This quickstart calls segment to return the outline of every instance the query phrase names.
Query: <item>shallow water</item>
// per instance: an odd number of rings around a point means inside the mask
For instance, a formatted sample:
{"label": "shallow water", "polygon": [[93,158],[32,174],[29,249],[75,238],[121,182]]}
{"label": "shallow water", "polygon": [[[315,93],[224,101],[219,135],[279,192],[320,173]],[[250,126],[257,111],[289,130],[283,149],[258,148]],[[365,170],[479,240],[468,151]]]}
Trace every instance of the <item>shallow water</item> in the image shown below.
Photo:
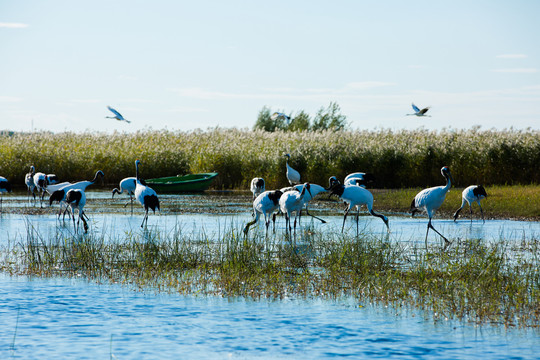
{"label": "shallow water", "polygon": [[[195,237],[202,237],[211,241],[220,238],[223,233],[233,230],[240,234],[247,222],[252,220],[251,214],[243,208],[244,212],[236,211],[222,214],[212,213],[180,213],[164,212],[149,216],[148,229],[168,234],[174,232]],[[502,240],[514,242],[540,237],[540,222],[505,220],[488,220],[484,223],[479,220],[472,221],[466,220],[433,219],[433,226],[451,241],[469,239],[484,241],[495,241]],[[43,215],[13,214],[7,213],[0,215],[0,246],[5,245],[8,240],[12,242],[25,240],[30,229],[40,234],[43,239],[54,238],[59,231],[67,236],[73,235],[75,228],[68,216],[65,221],[58,220],[55,207]],[[390,234],[380,219],[364,214],[358,220],[358,232],[378,236],[387,236],[394,241],[423,244],[426,234],[427,218],[420,216],[413,218],[401,215],[389,215]],[[92,211],[88,209],[90,233],[98,236],[103,235],[105,239],[118,237],[126,233],[140,232],[143,213],[137,206],[132,216],[128,208],[117,212]],[[312,233],[340,234],[344,217],[335,213],[331,215],[316,214],[326,220],[325,224],[304,215],[297,229],[298,234],[307,229]],[[355,216],[349,216],[345,224],[344,231],[352,236],[356,233]],[[285,232],[285,219],[281,216],[277,218],[275,236],[282,236]],[[428,243],[442,244],[442,240],[435,232],[429,231]],[[258,224],[252,227],[250,232],[266,233],[262,216]]]}
{"label": "shallow water", "polygon": [[[356,358],[401,358],[519,359],[540,358],[540,334],[538,329],[516,329],[446,320],[420,311],[387,308],[346,299],[337,301],[315,299],[249,300],[237,298],[203,297],[136,291],[128,287],[114,284],[100,285],[79,279],[11,277],[0,273],[0,358],[127,358],[320,358],[350,356]],[[180,232],[191,237],[203,237],[210,240],[232,230],[239,232],[251,218],[248,195],[180,195],[162,197],[162,213],[149,218],[148,228],[168,233]],[[26,240],[28,231],[36,231],[45,241],[59,233],[69,235],[73,233],[73,224],[68,220],[64,223],[56,219],[57,207],[37,209],[27,203],[24,195],[18,194],[3,203],[7,210],[0,217],[0,249]],[[452,240],[475,239],[482,241],[518,241],[540,237],[540,222],[496,220],[480,221],[435,219],[432,225]],[[111,199],[107,191],[88,192],[87,212],[90,219],[90,233],[109,239],[121,238],[125,233],[141,231],[142,209],[136,204],[132,216],[129,207],[124,208],[127,197]],[[425,217],[410,218],[401,214],[390,215],[390,240],[423,244],[427,221]],[[303,216],[298,232],[305,230],[327,234],[340,233],[343,220],[338,208],[323,202],[313,207],[313,212],[327,220],[327,225]],[[359,228],[362,233],[386,236],[386,228],[380,219],[369,216],[360,216]],[[352,234],[357,231],[353,215],[345,224],[345,231]],[[278,218],[275,236],[282,236],[285,230],[284,219]],[[440,243],[441,239],[431,231],[428,240],[432,243]],[[250,231],[264,234],[264,226],[261,222]]]}
{"label": "shallow water", "polygon": [[532,330],[506,329],[487,326],[480,327],[442,319],[434,322],[419,312],[410,312],[358,303],[352,300],[333,301],[325,300],[248,300],[236,298],[200,297],[136,292],[117,285],[94,285],[81,280],[51,279],[33,279],[0,275],[0,296],[3,300],[0,309],[0,358],[67,358],[90,359],[115,357],[119,359],[126,358],[325,358],[333,357],[420,359],[424,358],[497,359],[524,359],[537,357],[540,350],[539,333]]}

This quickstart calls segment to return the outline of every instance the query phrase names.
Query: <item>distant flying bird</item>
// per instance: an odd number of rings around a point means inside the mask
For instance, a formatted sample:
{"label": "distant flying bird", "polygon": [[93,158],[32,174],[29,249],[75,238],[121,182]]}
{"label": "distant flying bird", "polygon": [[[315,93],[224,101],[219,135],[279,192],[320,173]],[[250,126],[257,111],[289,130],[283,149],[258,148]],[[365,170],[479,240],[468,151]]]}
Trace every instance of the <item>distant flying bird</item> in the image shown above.
{"label": "distant flying bird", "polygon": [[108,110],[109,110],[116,116],[106,116],[106,118],[109,118],[116,119],[119,121],[124,121],[128,123],[130,123],[130,121],[126,119],[116,110],[110,106],[107,106]]}
{"label": "distant flying bird", "polygon": [[283,118],[289,125],[290,120],[290,116],[287,115],[283,113],[279,112],[276,112],[272,114],[270,118],[274,121],[278,119],[279,118]]}
{"label": "distant flying bird", "polygon": [[460,208],[455,211],[454,216],[454,221],[456,221],[460,212],[465,205],[465,203],[468,203],[470,211],[471,223],[472,221],[472,203],[475,202],[477,203],[480,209],[482,217],[483,222],[485,223],[484,215],[482,208],[480,204],[480,200],[487,197],[486,189],[481,185],[472,185],[463,190],[462,195],[462,203]]}
{"label": "distant flying bird", "polygon": [[429,219],[427,226],[426,239],[425,237],[426,249],[427,247],[427,240],[430,227],[445,240],[445,249],[450,243],[450,241],[434,228],[431,223],[434,213],[444,202],[447,192],[450,190],[453,180],[450,170],[446,165],[441,169],[441,173],[446,179],[446,185],[428,188],[423,190],[416,195],[411,204],[410,210],[413,217],[415,213],[421,210],[427,212]]}
{"label": "distant flying bird", "polygon": [[422,109],[420,109],[413,103],[412,102],[412,107],[415,113],[413,114],[407,114],[407,116],[426,116],[430,117],[430,115],[426,115],[426,113],[430,108],[431,107],[426,107]]}
{"label": "distant flying bird", "polygon": [[286,166],[286,176],[288,180],[291,185],[299,184],[300,182],[300,173],[296,170],[289,166],[288,162],[290,159],[290,154],[285,154],[283,155],[287,157]]}

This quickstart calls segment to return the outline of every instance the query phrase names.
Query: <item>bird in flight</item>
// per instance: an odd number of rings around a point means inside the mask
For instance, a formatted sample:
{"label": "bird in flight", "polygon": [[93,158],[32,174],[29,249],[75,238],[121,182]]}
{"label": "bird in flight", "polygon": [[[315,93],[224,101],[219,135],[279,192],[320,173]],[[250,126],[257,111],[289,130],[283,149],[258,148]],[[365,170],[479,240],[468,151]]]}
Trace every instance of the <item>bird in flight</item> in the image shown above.
{"label": "bird in flight", "polygon": [[426,113],[430,108],[431,107],[426,107],[422,109],[420,109],[413,103],[412,102],[412,107],[415,113],[413,114],[407,114],[407,116],[413,115],[418,116],[429,116],[431,115],[426,115]]}
{"label": "bird in flight", "polygon": [[116,116],[106,116],[106,118],[109,118],[116,119],[119,121],[124,121],[128,123],[130,123],[130,121],[126,119],[116,110],[110,106],[107,106],[108,110],[109,110]]}
{"label": "bird in flight", "polygon": [[287,115],[283,113],[279,112],[274,112],[271,116],[271,120],[275,121],[275,120],[279,118],[283,118],[287,123],[288,125],[290,121],[290,116]]}

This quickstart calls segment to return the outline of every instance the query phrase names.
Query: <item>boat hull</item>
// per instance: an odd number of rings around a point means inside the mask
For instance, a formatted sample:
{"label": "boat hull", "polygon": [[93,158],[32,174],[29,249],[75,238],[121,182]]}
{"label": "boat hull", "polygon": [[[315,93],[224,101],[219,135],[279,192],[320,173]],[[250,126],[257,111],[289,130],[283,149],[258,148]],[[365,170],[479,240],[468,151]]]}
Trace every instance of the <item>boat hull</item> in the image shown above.
{"label": "boat hull", "polygon": [[201,192],[206,190],[211,184],[218,174],[219,173],[202,173],[198,174],[180,175],[176,176],[148,179],[145,180],[148,185],[158,193],[171,193],[194,192]]}

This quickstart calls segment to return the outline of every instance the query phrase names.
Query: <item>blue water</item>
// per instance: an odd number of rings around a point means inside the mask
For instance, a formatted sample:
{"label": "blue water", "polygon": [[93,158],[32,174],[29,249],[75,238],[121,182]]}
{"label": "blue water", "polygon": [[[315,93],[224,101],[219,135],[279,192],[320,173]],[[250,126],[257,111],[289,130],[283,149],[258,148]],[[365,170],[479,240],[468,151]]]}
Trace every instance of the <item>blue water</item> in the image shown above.
{"label": "blue water", "polygon": [[0,275],[0,358],[28,359],[75,358],[79,359],[174,358],[190,359],[207,358],[327,358],[334,357],[420,359],[436,358],[451,359],[528,359],[537,358],[540,353],[540,339],[538,331],[498,328],[444,320],[434,321],[422,313],[362,304],[352,300],[335,301],[313,300],[250,300],[234,298],[184,296],[173,294],[134,291],[119,285],[98,285],[75,279],[33,279]]}
{"label": "blue water", "polygon": [[[520,329],[448,320],[441,315],[359,302],[353,298],[336,301],[316,299],[253,300],[212,296],[187,296],[136,290],[128,285],[112,284],[98,284],[81,279],[12,277],[0,272],[0,359],[102,359],[179,358],[186,359],[215,358],[252,359],[349,357],[353,358],[440,359],[540,359],[540,329]],[[165,198],[162,215],[149,216],[149,229],[167,234],[178,232],[192,238],[202,237],[210,239],[232,230],[239,232],[252,217],[244,203],[214,204],[210,198],[189,196]],[[498,220],[478,221],[437,219],[432,224],[451,240],[474,239],[481,241],[521,241],[540,237],[540,222]],[[43,215],[26,215],[5,213],[0,216],[0,251],[25,243],[29,229],[37,232],[44,242],[60,234],[73,235],[73,225],[68,221],[64,224],[56,219],[55,208]],[[126,198],[119,199],[120,207],[113,212],[91,200],[111,198],[109,192],[90,193],[87,209],[91,234],[109,239],[121,239],[124,233],[141,232],[142,210],[137,205],[133,216],[128,208],[121,208]],[[391,231],[389,238],[393,241],[424,244],[427,220],[424,216],[413,218],[389,214]],[[299,233],[308,228],[311,233],[340,234],[343,218],[338,214],[323,216],[327,224],[303,217]],[[198,201],[204,199],[203,207],[224,206],[219,213],[176,213],[166,209],[175,205],[174,201]],[[360,232],[386,237],[386,228],[380,219],[363,215],[359,221]],[[345,233],[356,233],[356,224],[352,216],[345,224]],[[285,230],[283,218],[278,218],[275,236],[282,236]],[[433,244],[442,242],[432,231],[427,240]],[[265,234],[262,222],[250,231]],[[22,206],[18,204],[4,203],[5,206]],[[24,202],[22,195],[16,202]]]}

